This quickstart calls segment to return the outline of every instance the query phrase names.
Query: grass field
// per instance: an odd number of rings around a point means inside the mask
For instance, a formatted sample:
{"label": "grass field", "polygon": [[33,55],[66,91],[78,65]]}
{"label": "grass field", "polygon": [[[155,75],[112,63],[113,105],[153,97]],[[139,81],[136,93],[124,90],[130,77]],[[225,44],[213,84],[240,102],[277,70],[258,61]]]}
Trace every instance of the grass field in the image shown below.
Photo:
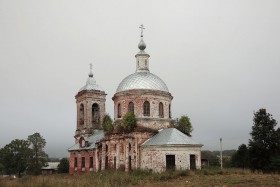
{"label": "grass field", "polygon": [[137,170],[130,173],[111,171],[104,171],[96,173],[79,174],[77,175],[59,174],[43,176],[26,176],[14,180],[10,180],[7,178],[0,178],[0,187],[14,187],[18,186],[31,187],[83,187],[88,187],[92,186],[97,187],[108,187],[112,186],[120,187],[131,186],[152,187],[156,186],[165,187],[179,187],[192,186],[196,187],[205,186],[217,187],[244,186],[252,187],[261,186],[280,186],[280,174],[274,174],[252,173],[248,170],[234,169],[224,169],[222,170],[213,168],[211,169],[205,169],[198,171],[179,171],[159,173],[153,173],[146,171]]}

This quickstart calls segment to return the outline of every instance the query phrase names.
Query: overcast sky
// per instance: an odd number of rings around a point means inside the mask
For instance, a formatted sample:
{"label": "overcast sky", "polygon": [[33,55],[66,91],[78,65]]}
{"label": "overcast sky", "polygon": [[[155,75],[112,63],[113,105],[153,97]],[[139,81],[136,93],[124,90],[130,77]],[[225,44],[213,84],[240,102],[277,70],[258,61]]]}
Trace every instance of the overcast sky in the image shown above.
{"label": "overcast sky", "polygon": [[89,70],[89,64],[93,62],[93,70],[97,83],[107,92],[106,110],[113,118],[113,106],[112,97],[122,79],[135,71],[135,55],[139,50],[137,46],[140,39],[140,25],[145,24],[144,39],[147,45],[146,52],[150,54],[150,71],[164,80],[173,96],[172,109],[173,118],[186,114],[190,117],[194,129],[193,138],[204,145],[203,150],[219,150],[219,137],[223,137],[223,149],[237,149],[240,144],[248,142],[252,125],[253,112],[263,107],[278,121],[280,120],[280,50],[280,0],[234,0],[230,1],[218,0],[176,0],[108,1],[102,0],[98,1],[88,0],[79,1],[67,0],[0,0],[0,149],[14,139],[26,139],[28,135],[38,132],[47,140],[46,151],[52,157],[68,156],[67,149],[74,144],[74,134],[76,127],[76,112],[75,95],[81,87],[85,85]]}

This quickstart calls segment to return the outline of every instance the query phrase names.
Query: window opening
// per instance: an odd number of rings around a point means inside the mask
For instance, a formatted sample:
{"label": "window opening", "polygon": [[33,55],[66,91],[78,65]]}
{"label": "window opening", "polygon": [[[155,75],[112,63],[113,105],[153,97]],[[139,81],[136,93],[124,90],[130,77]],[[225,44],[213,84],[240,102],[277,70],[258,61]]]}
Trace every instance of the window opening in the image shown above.
{"label": "window opening", "polygon": [[92,122],[95,123],[99,123],[100,119],[99,105],[96,103],[95,102],[92,106]]}
{"label": "window opening", "polygon": [[161,101],[159,104],[159,117],[163,118],[164,117],[164,113],[163,104]]}
{"label": "window opening", "polygon": [[82,157],[82,168],[85,168],[85,157]]}
{"label": "window opening", "polygon": [[80,110],[79,114],[80,112],[79,120],[79,124],[82,125],[84,124],[84,106],[82,103],[80,106]]}
{"label": "window opening", "polygon": [[143,115],[146,116],[150,116],[150,103],[147,101],[145,101],[143,107]]}
{"label": "window opening", "polygon": [[134,113],[134,103],[133,102],[129,102],[128,107],[128,112],[130,112]]}
{"label": "window opening", "polygon": [[121,118],[121,106],[122,105],[118,104],[118,112],[117,110],[118,114],[118,118]]}

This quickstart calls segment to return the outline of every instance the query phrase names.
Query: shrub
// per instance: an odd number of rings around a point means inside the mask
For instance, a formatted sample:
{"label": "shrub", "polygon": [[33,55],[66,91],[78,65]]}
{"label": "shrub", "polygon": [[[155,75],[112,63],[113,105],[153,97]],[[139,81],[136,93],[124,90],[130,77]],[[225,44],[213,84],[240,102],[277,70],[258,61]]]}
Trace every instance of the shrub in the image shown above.
{"label": "shrub", "polygon": [[137,120],[134,114],[135,113],[129,112],[125,114],[123,118],[124,130],[124,131],[130,133],[128,132],[132,132],[137,125]]}

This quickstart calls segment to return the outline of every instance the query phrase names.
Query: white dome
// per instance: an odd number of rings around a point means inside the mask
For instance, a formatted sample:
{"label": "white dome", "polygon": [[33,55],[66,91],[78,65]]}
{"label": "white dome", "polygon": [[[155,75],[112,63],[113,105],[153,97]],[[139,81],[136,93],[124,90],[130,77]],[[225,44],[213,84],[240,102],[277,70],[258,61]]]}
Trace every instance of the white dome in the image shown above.
{"label": "white dome", "polygon": [[162,91],[169,92],[168,88],[162,79],[161,79],[157,76],[153,74],[148,71],[139,71],[135,73],[130,75],[123,79],[121,83],[119,85],[116,92],[119,92],[129,90],[144,89],[153,90],[157,90]]}

